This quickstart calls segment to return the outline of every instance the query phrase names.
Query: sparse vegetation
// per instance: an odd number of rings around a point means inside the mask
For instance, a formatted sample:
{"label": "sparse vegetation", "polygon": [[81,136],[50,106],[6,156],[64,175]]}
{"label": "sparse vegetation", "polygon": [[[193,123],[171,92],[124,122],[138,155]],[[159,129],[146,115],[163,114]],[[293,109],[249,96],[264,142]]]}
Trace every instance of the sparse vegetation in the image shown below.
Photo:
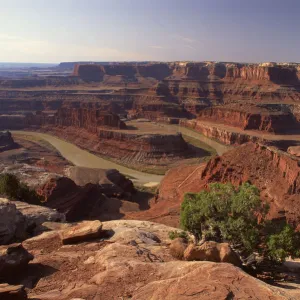
{"label": "sparse vegetation", "polygon": [[172,241],[173,240],[176,238],[182,238],[187,241],[188,241],[189,238],[187,232],[185,231],[170,231],[169,233],[169,237]]}
{"label": "sparse vegetation", "polygon": [[9,173],[2,173],[4,174],[0,174],[0,194],[2,197],[6,197],[11,200],[16,200],[26,202],[30,204],[37,204],[41,205],[42,203],[42,197],[37,194],[35,190],[31,189],[25,184],[20,182],[18,178],[14,175]]}
{"label": "sparse vegetation", "polygon": [[214,183],[209,185],[209,190],[198,193],[187,193],[181,206],[181,225],[184,230],[187,230],[193,234],[197,241],[213,240],[219,242],[229,242],[235,249],[239,249],[242,256],[246,257],[255,252],[273,261],[282,262],[287,256],[299,257],[300,253],[300,234],[294,231],[293,228],[286,224],[279,226],[273,226],[266,218],[269,208],[269,206],[260,200],[260,192],[255,186],[248,183],[243,184],[237,188],[230,184],[226,184]]}

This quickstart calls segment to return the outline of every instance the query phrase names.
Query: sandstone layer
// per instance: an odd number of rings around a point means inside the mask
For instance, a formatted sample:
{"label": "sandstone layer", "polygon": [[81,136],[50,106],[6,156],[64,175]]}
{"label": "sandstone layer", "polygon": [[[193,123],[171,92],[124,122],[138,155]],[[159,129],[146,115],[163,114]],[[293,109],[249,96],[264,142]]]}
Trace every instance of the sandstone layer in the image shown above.
{"label": "sandstone layer", "polygon": [[[63,245],[59,234],[65,230],[55,230],[25,241],[24,246],[28,251],[34,254],[34,259],[29,265],[26,277],[34,278],[36,283],[27,289],[29,297],[36,299],[57,299],[61,300],[78,298],[87,299],[115,299],[122,298],[140,299],[226,299],[234,297],[244,299],[287,299],[293,295],[288,291],[268,285],[250,276],[238,268],[226,263],[200,262],[190,262],[174,260],[170,254],[167,246],[170,242],[168,232],[174,228],[150,222],[128,221],[112,221],[102,223],[103,233],[107,232],[107,237],[90,240],[83,240],[79,243],[71,245]],[[159,242],[150,239],[145,242],[141,237],[146,235],[155,237]],[[38,264],[40,268],[33,268]],[[19,279],[22,283],[22,274]],[[72,232],[72,227],[67,230]],[[82,225],[78,223],[77,228]]]}
{"label": "sandstone layer", "polygon": [[300,204],[299,191],[299,177],[300,171],[298,158],[288,154],[273,147],[269,147],[255,143],[246,143],[222,155],[212,159],[206,164],[190,166],[182,166],[169,170],[161,183],[157,197],[152,202],[150,210],[143,212],[134,213],[127,216],[129,218],[153,220],[166,224],[174,226],[179,226],[179,217],[180,205],[183,200],[184,194],[188,192],[199,192],[207,187],[208,184],[214,182],[231,183],[235,185],[248,181],[257,186],[261,191],[261,198],[270,204],[269,219],[285,219],[296,228],[299,224],[300,220],[299,202]]}

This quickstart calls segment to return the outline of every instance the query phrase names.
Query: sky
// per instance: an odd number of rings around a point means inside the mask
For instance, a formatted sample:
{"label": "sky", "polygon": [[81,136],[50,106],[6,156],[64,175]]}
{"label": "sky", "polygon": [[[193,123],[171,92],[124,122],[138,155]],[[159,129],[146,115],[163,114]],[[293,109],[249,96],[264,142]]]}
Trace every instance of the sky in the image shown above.
{"label": "sky", "polygon": [[83,0],[0,0],[0,62],[24,62],[57,63],[63,61],[184,61],[188,60],[201,61],[272,62],[300,62],[300,0]]}

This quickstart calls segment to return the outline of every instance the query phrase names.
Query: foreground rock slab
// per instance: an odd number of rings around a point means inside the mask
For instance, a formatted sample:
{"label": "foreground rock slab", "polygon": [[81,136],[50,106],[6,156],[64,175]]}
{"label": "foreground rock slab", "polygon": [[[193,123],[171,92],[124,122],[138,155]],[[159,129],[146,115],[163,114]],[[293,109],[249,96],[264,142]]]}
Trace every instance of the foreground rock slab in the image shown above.
{"label": "foreground rock slab", "polygon": [[4,198],[0,198],[0,244],[6,244],[10,242],[15,238],[24,238],[26,235],[24,231],[23,226],[25,223],[25,219],[23,215],[18,211],[14,203]]}
{"label": "foreground rock slab", "polygon": [[18,243],[14,244],[13,244],[6,246],[1,246],[0,249],[0,279],[2,282],[16,275],[21,271],[26,268],[29,262],[29,261],[33,260],[33,256],[25,249],[24,249],[22,245]]}
{"label": "foreground rock slab", "polygon": [[94,221],[85,221],[78,224],[61,232],[60,234],[62,241],[63,244],[69,244],[86,241],[91,239],[100,237],[102,233],[102,224],[100,221],[96,220]]}
{"label": "foreground rock slab", "polygon": [[0,244],[8,244],[17,241],[21,241],[43,230],[44,229],[40,228],[41,224],[48,221],[57,222],[61,222],[65,221],[65,215],[56,211],[56,210],[41,206],[28,204],[28,203],[17,201],[11,201],[5,198],[0,198]]}
{"label": "foreground rock slab", "polygon": [[7,300],[24,300],[28,299],[27,296],[26,292],[23,285],[11,285],[4,283],[5,284],[0,284],[0,299]]}
{"label": "foreground rock slab", "polygon": [[[64,245],[59,234],[66,229],[46,232],[40,236],[24,241],[24,247],[35,255],[33,265],[43,266],[37,273],[32,269],[28,276],[39,275],[39,281],[28,293],[31,299],[45,299],[68,300],[72,299],[99,300],[131,299],[138,300],[146,300],[153,299],[157,300],[216,299],[249,299],[268,300],[292,299],[286,291],[266,284],[248,275],[239,268],[227,263],[218,263],[203,261],[184,261],[176,260],[172,257],[169,247],[171,241],[167,235],[174,228],[152,222],[119,220],[115,221],[103,222],[101,229],[111,233],[109,238],[98,240],[84,240],[80,243]],[[148,233],[147,236],[157,241],[149,243],[142,233]],[[80,223],[72,227],[79,229]]]}

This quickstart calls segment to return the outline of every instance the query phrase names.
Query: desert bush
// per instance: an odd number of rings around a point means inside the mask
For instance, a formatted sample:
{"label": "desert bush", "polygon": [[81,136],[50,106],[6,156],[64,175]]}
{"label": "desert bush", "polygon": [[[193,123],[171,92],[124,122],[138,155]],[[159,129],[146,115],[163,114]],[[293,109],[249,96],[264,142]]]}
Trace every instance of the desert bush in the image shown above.
{"label": "desert bush", "polygon": [[170,231],[169,234],[168,233],[170,239],[173,240],[177,238],[182,238],[187,241],[188,241],[189,238],[187,232],[183,231]]}
{"label": "desert bush", "polygon": [[291,227],[285,224],[280,228],[270,225],[266,220],[266,216],[270,207],[260,200],[260,191],[255,186],[248,183],[244,183],[237,188],[230,184],[225,184],[215,183],[209,185],[209,189],[196,193],[187,193],[181,206],[180,222],[183,229],[192,233],[195,237],[196,241],[203,240],[211,240],[219,242],[228,242],[235,248],[239,248],[245,256],[249,255],[254,252],[258,252],[272,260],[277,261],[283,261],[286,257],[291,255],[296,257],[300,255],[299,249],[300,245],[300,241],[299,234],[294,231]]}

